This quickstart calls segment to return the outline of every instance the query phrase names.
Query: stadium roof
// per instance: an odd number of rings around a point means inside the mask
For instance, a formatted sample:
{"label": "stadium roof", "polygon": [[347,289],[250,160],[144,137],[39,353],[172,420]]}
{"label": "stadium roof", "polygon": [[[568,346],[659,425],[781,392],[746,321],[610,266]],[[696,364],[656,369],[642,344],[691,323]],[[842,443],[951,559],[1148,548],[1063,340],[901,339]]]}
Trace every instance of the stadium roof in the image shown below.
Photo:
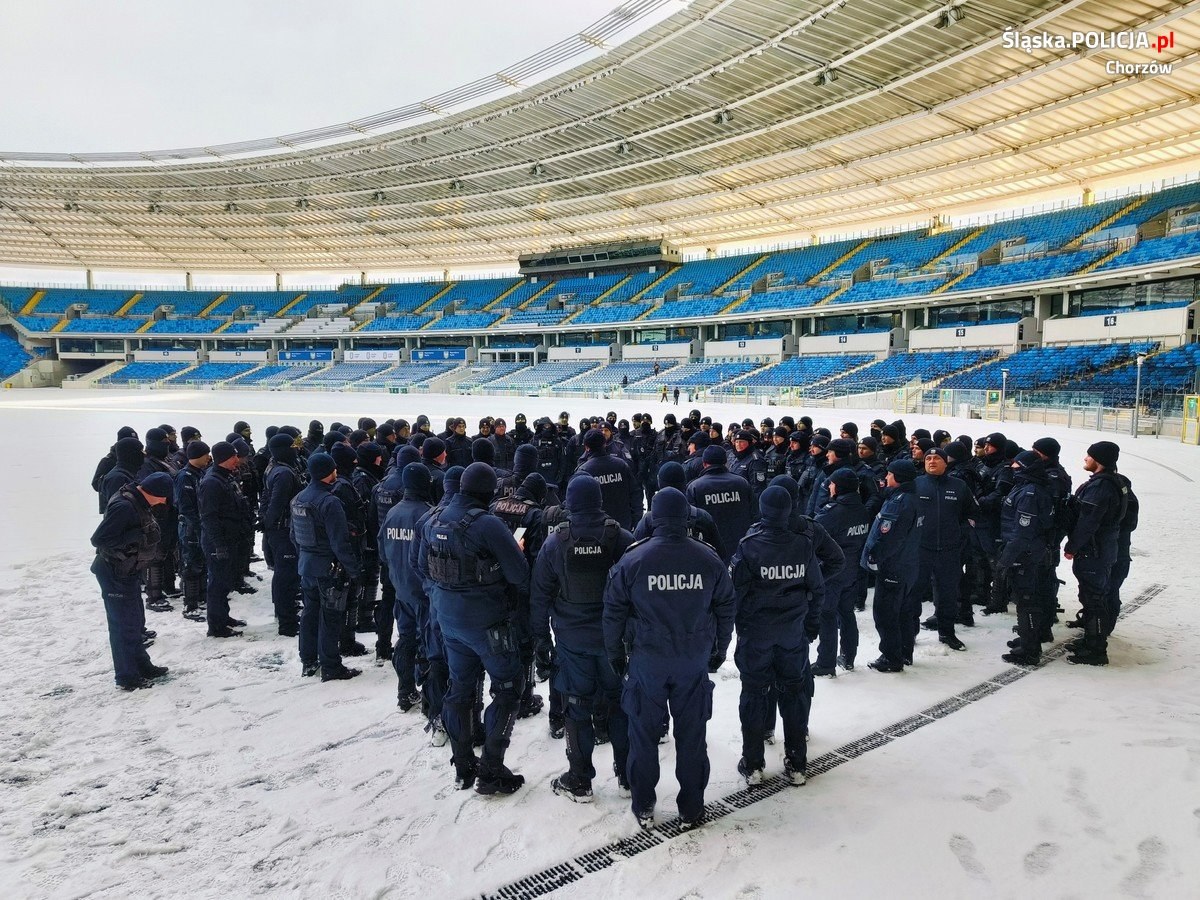
{"label": "stadium roof", "polygon": [[[943,0],[694,0],[679,12],[609,52],[521,91],[478,103],[496,84],[481,82],[361,122],[245,144],[148,153],[72,155],[0,152],[0,263],[182,270],[422,269],[510,263],[521,253],[580,243],[655,236],[688,248],[841,227],[852,229],[901,215],[917,218],[990,198],[1003,200],[1184,161],[1200,153],[1200,0],[970,0],[950,6]],[[1004,37],[1006,27],[1031,36],[1140,31],[1175,37],[1169,48],[1020,48]],[[585,32],[497,75],[494,81],[515,86],[605,35]],[[630,0],[612,15],[626,19],[675,0]],[[1148,75],[1122,67],[1170,62],[1171,74]]]}

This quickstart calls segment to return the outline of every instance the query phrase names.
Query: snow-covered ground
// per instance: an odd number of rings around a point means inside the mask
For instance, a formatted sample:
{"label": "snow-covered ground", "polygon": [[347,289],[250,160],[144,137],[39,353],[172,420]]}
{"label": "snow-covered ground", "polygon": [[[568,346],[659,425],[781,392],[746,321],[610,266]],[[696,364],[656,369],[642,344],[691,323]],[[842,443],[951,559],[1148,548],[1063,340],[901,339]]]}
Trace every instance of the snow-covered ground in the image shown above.
{"label": "snow-covered ground", "polygon": [[[5,516],[0,552],[4,663],[0,670],[0,897],[462,897],[479,895],[639,832],[611,779],[611,750],[597,748],[596,803],[579,807],[551,794],[548,782],[565,768],[562,744],[547,737],[544,717],[518,722],[509,761],[528,783],[512,798],[490,799],[454,790],[447,749],[431,749],[415,715],[397,712],[392,670],[370,666],[359,680],[323,685],[300,677],[295,643],[275,634],[268,591],[234,599],[235,614],[250,621],[244,639],[218,642],[175,613],[147,613],[159,636],[150,654],[173,673],[152,691],[116,692],[88,539],[99,517],[88,479],[120,426],[196,425],[211,442],[246,418],[260,443],[267,424],[429,415],[438,427],[447,415],[549,415],[649,409],[658,422],[667,408],[655,402],[282,393],[30,391],[0,400]],[[1167,589],[1120,623],[1105,670],[1056,661],[956,712],[814,778],[566,885],[555,895],[567,897],[1028,896],[1200,897],[1200,610],[1193,599],[1200,449],[1168,441],[1125,439],[1121,461],[1143,504],[1126,599],[1157,583]],[[998,615],[961,632],[970,652],[953,654],[926,633],[919,638],[915,667],[898,676],[880,676],[864,668],[817,683],[810,760],[998,675],[1012,617]],[[737,674],[730,662],[720,673],[710,734],[711,801],[738,790]],[[999,427],[1026,446],[1047,430],[1037,426],[911,416],[906,423],[978,435]],[[1082,454],[1097,434],[1057,429],[1066,467],[1080,479]],[[673,748],[661,747],[660,822],[674,812]],[[835,430],[850,415],[865,426],[876,411],[817,411],[814,420]],[[763,416],[763,407],[702,405],[718,421]],[[869,611],[860,617],[865,664],[875,646]],[[1064,604],[1074,613],[1074,583],[1064,566]],[[768,775],[782,766],[778,747],[768,749]]]}

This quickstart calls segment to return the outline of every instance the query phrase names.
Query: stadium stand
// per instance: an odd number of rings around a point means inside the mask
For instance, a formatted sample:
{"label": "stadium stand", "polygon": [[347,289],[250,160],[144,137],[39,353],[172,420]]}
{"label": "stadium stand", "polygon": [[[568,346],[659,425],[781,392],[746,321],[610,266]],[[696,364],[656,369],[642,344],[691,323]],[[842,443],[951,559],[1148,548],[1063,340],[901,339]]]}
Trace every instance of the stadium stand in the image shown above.
{"label": "stadium stand", "polygon": [[882,299],[905,298],[930,294],[947,281],[946,277],[937,277],[908,281],[897,281],[893,279],[883,279],[866,281],[857,283],[844,292],[830,299],[830,305],[877,301]]}
{"label": "stadium stand", "polygon": [[1024,246],[1043,245],[1045,250],[1055,250],[1092,228],[1130,203],[1129,199],[1118,199],[1065,209],[1043,214],[1009,219],[986,226],[984,231],[956,250],[955,256],[984,252],[1003,241],[1024,238]]}
{"label": "stadium stand", "polygon": [[732,298],[691,298],[665,302],[645,316],[645,320],[652,321],[682,319],[715,315],[733,302]]}
{"label": "stadium stand", "polygon": [[484,279],[454,283],[443,299],[448,303],[453,302],[459,311],[479,311],[494,302],[505,292],[522,283],[520,279],[514,278],[504,279]]}
{"label": "stadium stand", "polygon": [[216,319],[166,318],[154,322],[145,333],[194,334],[210,334],[214,332],[224,324],[224,320]]}
{"label": "stadium stand", "polygon": [[1050,280],[1067,276],[1076,272],[1101,257],[1105,251],[1093,249],[1069,252],[1026,260],[982,266],[962,280],[950,286],[946,291],[953,292],[995,287],[1002,285]]}
{"label": "stadium stand", "polygon": [[[69,320],[63,328],[59,329],[59,333],[135,333],[148,322],[144,319],[134,319],[110,317],[85,317]],[[20,318],[21,322],[25,320],[25,316]],[[52,322],[51,329],[55,326]],[[50,328],[42,328],[48,331]]]}
{"label": "stadium stand", "polygon": [[395,365],[375,374],[371,374],[353,383],[354,389],[377,389],[408,388],[457,369],[459,362],[412,362]]}
{"label": "stadium stand", "polygon": [[[1141,390],[1141,401],[1156,408],[1165,397],[1194,391],[1200,366],[1200,344],[1187,344],[1147,356],[1142,369]],[[1135,397],[1137,381],[1137,361],[1130,361],[1108,370],[1069,380],[1063,387],[1068,390],[1100,393],[1107,405],[1132,406]]]}
{"label": "stadium stand", "polygon": [[657,393],[665,383],[670,390],[676,387],[683,389],[692,388],[710,388],[744,375],[760,367],[761,363],[749,361],[721,362],[701,361],[681,365],[661,374],[656,378],[651,378],[629,388],[630,393]]}
{"label": "stadium stand", "polygon": [[166,383],[173,385],[214,385],[248,373],[256,367],[256,363],[222,362],[205,362],[166,379]]}
{"label": "stadium stand", "polygon": [[807,308],[816,305],[826,299],[836,288],[831,285],[823,285],[815,287],[809,287],[775,290],[752,294],[730,309],[730,313],[746,313]]}
{"label": "stadium stand", "polygon": [[899,353],[823,384],[822,389],[826,392],[848,393],[900,386],[916,378],[929,382],[984,362],[997,356],[997,350],[963,350],[959,351],[917,352]]}
{"label": "stadium stand", "polygon": [[1139,241],[1128,249],[1098,266],[1096,270],[1105,270],[1142,265],[1200,255],[1200,232],[1190,232],[1182,234],[1167,236]]}
{"label": "stadium stand", "polygon": [[753,269],[743,273],[728,286],[727,291],[747,290],[757,281],[765,277],[769,278],[771,286],[786,286],[803,285],[859,246],[863,241],[852,239],[821,244],[773,253]]}
{"label": "stadium stand", "polygon": [[359,330],[363,332],[385,331],[392,332],[419,330],[432,321],[432,317],[423,315],[404,315],[400,316],[390,316],[380,317],[370,321]]}
{"label": "stadium stand", "polygon": [[1008,369],[1007,385],[1009,390],[1019,390],[1045,388],[1082,377],[1113,365],[1135,359],[1139,353],[1147,353],[1157,345],[1153,341],[1139,343],[1032,348],[1021,350],[1000,360],[992,361],[970,371],[947,377],[938,386],[943,389],[968,389],[981,390],[998,388],[1003,380],[1001,369]]}
{"label": "stadium stand", "polygon": [[470,374],[456,383],[455,388],[460,391],[468,391],[488,385],[494,381],[530,367],[530,362],[503,362],[470,367]]}
{"label": "stadium stand", "polygon": [[870,354],[844,354],[840,355],[823,355],[795,357],[766,367],[750,374],[738,381],[737,388],[802,388],[873,361],[875,357]]}
{"label": "stadium stand", "polygon": [[315,374],[306,375],[298,384],[306,389],[337,389],[382,372],[391,366],[387,362],[344,362],[321,368]]}
{"label": "stadium stand", "polygon": [[184,362],[135,362],[129,363],[117,370],[101,378],[97,383],[103,385],[126,385],[159,382],[188,368],[191,364]]}
{"label": "stadium stand", "polygon": [[760,254],[746,254],[688,262],[674,270],[661,281],[651,287],[645,294],[645,299],[662,299],[672,288],[678,288],[681,296],[702,296],[711,294],[740,273],[759,258]]}
{"label": "stadium stand", "polygon": [[444,316],[428,325],[425,330],[432,331],[467,331],[471,332],[483,330],[495,323],[501,317],[497,314],[488,312],[473,312]]}
{"label": "stadium stand", "polygon": [[0,379],[7,378],[17,373],[27,366],[34,358],[33,354],[26,351],[17,340],[6,334],[0,333]]}
{"label": "stadium stand", "polygon": [[537,366],[525,368],[481,386],[485,392],[500,391],[534,390],[556,385],[565,380],[579,375],[598,366],[597,362],[559,362],[546,362]]}
{"label": "stadium stand", "polygon": [[[654,363],[650,361],[622,361],[599,367],[557,385],[561,390],[572,391],[608,391],[621,388],[622,379],[627,378],[630,387],[642,380],[654,376]],[[675,365],[675,361],[665,360],[660,363],[660,378],[667,378]]]}
{"label": "stadium stand", "polygon": [[605,303],[585,308],[571,320],[571,325],[595,325],[625,322],[636,320],[649,310],[653,304],[646,302],[622,302],[613,304]]}
{"label": "stadium stand", "polygon": [[232,379],[226,386],[265,388],[272,388],[287,385],[313,372],[321,366],[310,364],[274,364],[262,366],[242,376]]}
{"label": "stadium stand", "polygon": [[220,292],[190,291],[179,290],[175,291],[147,291],[126,311],[125,316],[149,316],[162,306],[171,306],[175,315],[182,316],[197,316],[214,303],[221,296]]}

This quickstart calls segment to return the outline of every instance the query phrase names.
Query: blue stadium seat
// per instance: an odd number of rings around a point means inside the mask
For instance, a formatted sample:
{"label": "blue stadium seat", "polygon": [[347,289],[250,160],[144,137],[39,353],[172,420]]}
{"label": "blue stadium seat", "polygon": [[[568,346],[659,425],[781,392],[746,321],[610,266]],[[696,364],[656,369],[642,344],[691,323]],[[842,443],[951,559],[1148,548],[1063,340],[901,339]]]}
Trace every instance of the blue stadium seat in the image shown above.
{"label": "blue stadium seat", "polygon": [[229,362],[206,362],[171,377],[168,382],[173,385],[210,385],[220,383],[245,374],[256,368],[257,363]]}
{"label": "blue stadium seat", "polygon": [[133,362],[99,379],[97,384],[123,385],[151,383],[159,382],[188,368],[192,364],[185,362]]}
{"label": "blue stadium seat", "polygon": [[33,360],[34,356],[25,350],[17,340],[0,332],[0,379],[7,378],[22,370]]}

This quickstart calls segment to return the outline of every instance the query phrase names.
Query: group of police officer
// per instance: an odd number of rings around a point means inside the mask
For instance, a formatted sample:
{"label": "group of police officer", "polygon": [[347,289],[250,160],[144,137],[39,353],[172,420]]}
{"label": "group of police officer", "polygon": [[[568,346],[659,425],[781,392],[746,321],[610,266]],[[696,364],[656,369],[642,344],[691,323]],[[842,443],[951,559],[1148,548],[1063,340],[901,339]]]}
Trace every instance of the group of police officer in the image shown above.
{"label": "group of police officer", "polygon": [[648,414],[586,418],[572,429],[568,414],[534,421],[484,418],[471,438],[461,417],[434,435],[429,417],[324,425],[268,427],[267,445],[256,453],[246,421],[210,447],[196,428],[152,427],[144,443],[125,427],[93,478],[104,519],[93,536],[96,574],[105,604],[117,686],[132,692],[168,674],[149,659],[145,610],[165,611],[182,595],[184,617],[205,622],[211,638],[236,638],[245,623],[231,616],[229,596],[254,591],[255,532],[261,530],[278,632],[298,639],[302,676],[341,681],[361,674],[342,659],[369,653],[354,635],[374,632],[376,660],[395,667],[400,710],[420,710],[434,746],[450,745],[457,786],[484,794],[512,794],[524,783],[504,762],[515,721],[543,710],[534,683],[549,680],[549,733],[565,740],[568,769],[551,783],[555,793],[583,803],[592,799],[594,745],[612,742],[616,782],[643,826],[654,820],[659,745],[673,725],[682,827],[700,824],[709,772],[705,726],[712,713],[712,674],[723,664],[736,628],[742,750],[738,771],[750,786],[765,779],[765,747],[782,721],[784,776],[803,785],[813,680],[854,669],[859,641],[857,620],[872,582],[879,655],[868,667],[889,674],[911,666],[925,601],[934,613],[922,623],[953,651],[966,649],[955,628],[1016,606],[1017,625],[1006,661],[1035,665],[1058,617],[1058,553],[1071,560],[1081,605],[1070,662],[1104,666],[1137,517],[1137,503],[1113,442],[1095,442],[1083,462],[1090,477],[1073,492],[1052,437],[1022,449],[999,432],[974,440],[875,420],[866,436],[850,421],[835,436],[806,418],[720,424],[694,410],[682,420],[669,413],[658,431]]}

